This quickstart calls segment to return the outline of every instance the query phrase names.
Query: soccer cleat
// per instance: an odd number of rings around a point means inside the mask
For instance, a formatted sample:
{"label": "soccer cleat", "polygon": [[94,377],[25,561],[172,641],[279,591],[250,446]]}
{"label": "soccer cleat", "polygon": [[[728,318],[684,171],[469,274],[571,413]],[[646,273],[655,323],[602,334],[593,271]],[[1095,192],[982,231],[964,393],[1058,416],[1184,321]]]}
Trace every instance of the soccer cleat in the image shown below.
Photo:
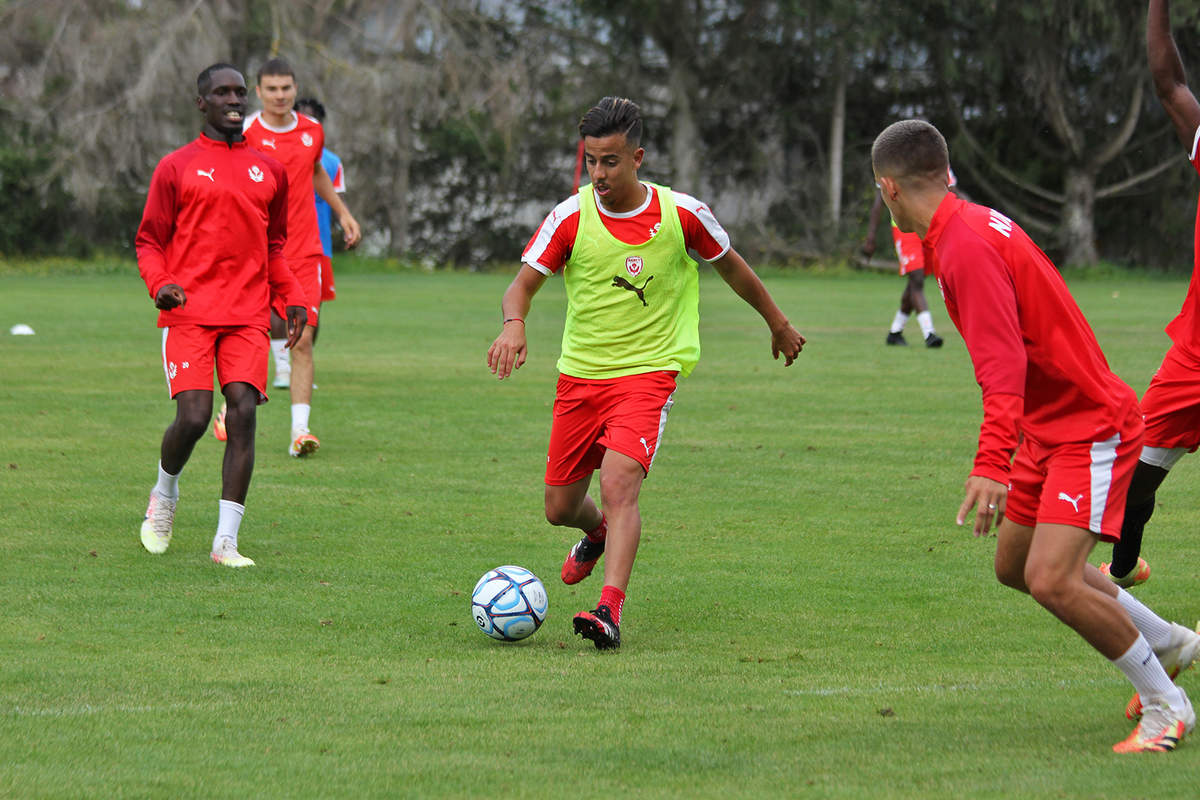
{"label": "soccer cleat", "polygon": [[594,611],[577,613],[574,618],[574,632],[593,642],[597,649],[615,649],[620,647],[620,638],[619,627],[612,619],[609,609],[604,606],[598,606]]}
{"label": "soccer cleat", "polygon": [[277,370],[272,384],[274,388],[289,388],[290,384],[290,370]]}
{"label": "soccer cleat", "polygon": [[242,555],[237,551],[236,544],[230,539],[223,537],[219,546],[211,552],[210,556],[213,562],[220,565],[236,568],[255,566],[255,562],[251,559]]}
{"label": "soccer cleat", "polygon": [[177,501],[160,493],[156,490],[151,490],[148,506],[140,530],[141,543],[147,551],[154,554],[162,554],[167,550],[172,536],[173,524]]}
{"label": "soccer cleat", "polygon": [[907,342],[901,332],[889,332],[886,339],[886,344],[890,345],[907,346]]}
{"label": "soccer cleat", "polygon": [[925,339],[925,344],[927,348],[941,348],[943,345],[943,339],[934,332],[931,332]]}
{"label": "soccer cleat", "polygon": [[227,440],[227,435],[225,423],[225,419],[227,407],[225,403],[223,403],[213,422],[213,434],[216,439],[223,442]]}
{"label": "soccer cleat", "polygon": [[305,457],[317,451],[320,446],[319,440],[308,431],[295,428],[292,432],[292,441],[289,448],[289,455],[293,457]]}
{"label": "soccer cleat", "polygon": [[1128,589],[1147,581],[1150,576],[1150,567],[1144,558],[1139,557],[1136,567],[1126,575],[1120,578],[1111,575],[1111,563],[1107,562],[1099,564],[1099,571],[1120,587]]}
{"label": "soccer cleat", "polygon": [[1183,708],[1172,708],[1159,699],[1146,703],[1145,713],[1129,737],[1113,746],[1113,750],[1118,753],[1147,752],[1169,752],[1177,748],[1184,737],[1194,729],[1196,718],[1189,700],[1183,695]]}
{"label": "soccer cleat", "polygon": [[571,585],[578,583],[590,575],[598,560],[604,552],[605,546],[604,540],[596,542],[585,536],[571,548],[563,564],[561,574],[562,581],[566,584]]}
{"label": "soccer cleat", "polygon": [[[1170,635],[1167,647],[1162,652],[1156,654],[1164,670],[1173,682],[1180,673],[1190,668],[1200,655],[1200,622],[1194,631],[1176,623],[1171,623]],[[1128,719],[1135,720],[1142,716],[1142,705],[1140,695],[1135,693],[1127,705],[1125,713]]]}

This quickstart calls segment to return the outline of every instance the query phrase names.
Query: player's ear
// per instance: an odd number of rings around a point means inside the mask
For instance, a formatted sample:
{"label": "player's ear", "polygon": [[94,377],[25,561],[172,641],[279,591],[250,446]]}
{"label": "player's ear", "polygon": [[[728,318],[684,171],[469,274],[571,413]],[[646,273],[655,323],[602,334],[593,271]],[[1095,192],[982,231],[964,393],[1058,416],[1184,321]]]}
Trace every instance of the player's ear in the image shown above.
{"label": "player's ear", "polygon": [[893,178],[885,176],[878,176],[876,182],[885,198],[895,200],[899,193],[899,183]]}

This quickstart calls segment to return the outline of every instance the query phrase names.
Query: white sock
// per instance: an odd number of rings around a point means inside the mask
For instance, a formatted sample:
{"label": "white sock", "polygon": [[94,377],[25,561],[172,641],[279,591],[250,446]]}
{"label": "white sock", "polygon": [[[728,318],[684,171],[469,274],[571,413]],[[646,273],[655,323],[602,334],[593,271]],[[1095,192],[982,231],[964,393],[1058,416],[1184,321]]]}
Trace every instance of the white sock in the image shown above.
{"label": "white sock", "polygon": [[889,332],[894,333],[901,333],[910,315],[898,310],[893,321]]}
{"label": "white sock", "polygon": [[1130,593],[1123,589],[1118,587],[1117,599],[1121,606],[1126,610],[1135,626],[1156,653],[1169,646],[1171,629],[1170,623],[1164,620],[1143,604]]}
{"label": "white sock", "polygon": [[1144,636],[1140,634],[1132,646],[1121,656],[1112,661],[1125,674],[1145,702],[1151,698],[1160,698],[1173,708],[1182,707],[1184,703],[1180,690],[1167,675]]}
{"label": "white sock", "polygon": [[927,311],[918,313],[917,318],[922,334],[923,338],[927,338],[931,334],[935,332],[931,312]]}
{"label": "white sock", "polygon": [[160,460],[158,466],[158,479],[154,489],[160,494],[172,499],[178,499],[178,484],[179,474],[173,475],[166,472],[163,468]]}
{"label": "white sock", "polygon": [[311,408],[310,404],[294,404],[291,406],[292,420],[292,429],[295,431],[299,430],[308,431],[309,420]]}
{"label": "white sock", "polygon": [[222,540],[227,539],[235,551],[237,547],[237,541],[239,528],[245,511],[244,505],[232,501],[221,499],[219,503],[219,512],[218,527],[213,541],[212,552],[218,552],[224,544]]}
{"label": "white sock", "polygon": [[270,341],[270,347],[274,359],[276,374],[283,373],[290,373],[290,360],[289,353],[286,347],[287,339],[276,339],[272,338]]}

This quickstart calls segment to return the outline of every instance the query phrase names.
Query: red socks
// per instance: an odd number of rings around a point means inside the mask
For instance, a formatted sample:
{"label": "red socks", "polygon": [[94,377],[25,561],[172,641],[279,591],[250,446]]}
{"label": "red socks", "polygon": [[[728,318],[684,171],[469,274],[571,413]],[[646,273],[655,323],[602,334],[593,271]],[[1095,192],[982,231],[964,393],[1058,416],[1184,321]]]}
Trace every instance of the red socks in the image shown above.
{"label": "red socks", "polygon": [[607,522],[602,512],[602,518],[600,523],[593,531],[585,531],[586,538],[595,543],[599,543],[605,540],[607,533]]}
{"label": "red socks", "polygon": [[626,593],[610,585],[605,585],[602,590],[599,605],[607,607],[614,623],[619,625],[623,604],[626,597]]}

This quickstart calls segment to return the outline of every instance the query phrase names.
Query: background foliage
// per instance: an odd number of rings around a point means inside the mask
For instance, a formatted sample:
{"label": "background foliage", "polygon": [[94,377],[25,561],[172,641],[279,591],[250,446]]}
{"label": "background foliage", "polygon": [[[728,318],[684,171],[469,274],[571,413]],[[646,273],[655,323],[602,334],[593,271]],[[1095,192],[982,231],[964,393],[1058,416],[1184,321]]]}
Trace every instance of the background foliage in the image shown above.
{"label": "background foliage", "polygon": [[[646,175],[709,200],[743,252],[782,263],[856,256],[873,190],[868,160],[870,142],[881,127],[902,116],[925,116],[945,131],[964,190],[1018,219],[1059,261],[1188,268],[1196,182],[1149,84],[1144,51],[1144,6],[1092,0],[1055,0],[1039,4],[913,0],[900,6],[880,0],[510,0],[300,0],[11,0],[0,5],[0,254],[128,250],[157,158],[196,135],[193,76],[217,59],[243,65],[249,81],[265,58],[280,54],[295,63],[302,93],[320,97],[330,109],[328,141],[347,163],[352,208],[368,232],[366,251],[471,267],[513,259],[547,210],[571,190],[577,118],[601,96],[617,93],[638,99],[648,116]],[[1174,24],[1186,64],[1200,65],[1200,1],[1175,2]]]}

